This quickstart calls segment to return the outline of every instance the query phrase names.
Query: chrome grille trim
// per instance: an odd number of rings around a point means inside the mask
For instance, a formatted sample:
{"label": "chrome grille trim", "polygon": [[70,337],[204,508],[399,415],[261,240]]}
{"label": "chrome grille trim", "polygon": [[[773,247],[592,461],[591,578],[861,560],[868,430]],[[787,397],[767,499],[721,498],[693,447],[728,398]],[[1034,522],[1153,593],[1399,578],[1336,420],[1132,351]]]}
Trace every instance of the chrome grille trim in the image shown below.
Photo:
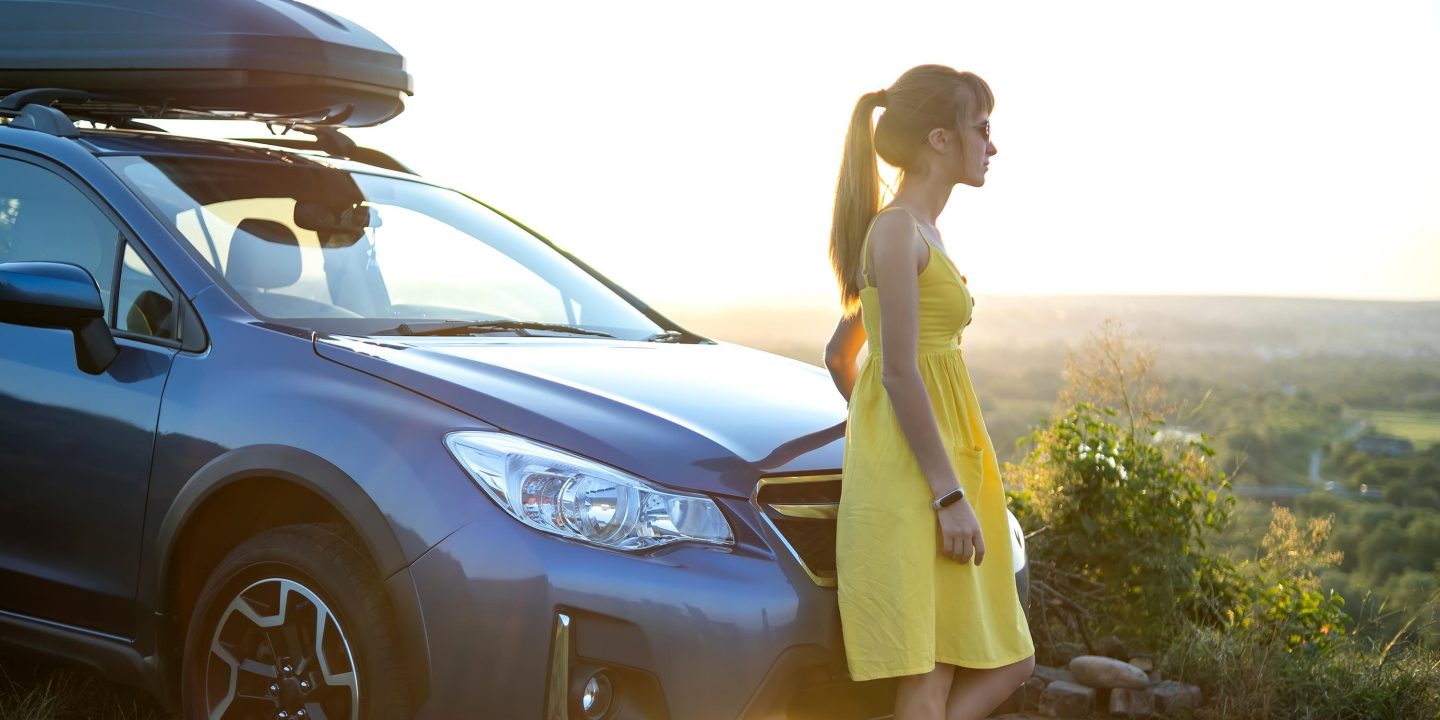
{"label": "chrome grille trim", "polygon": [[761,503],[760,496],[766,487],[777,485],[788,485],[804,483],[833,483],[841,480],[840,473],[832,473],[798,476],[766,477],[758,481],[750,499],[752,504],[767,527],[780,541],[814,582],[821,587],[836,587],[837,583],[834,571],[812,568],[772,518],[772,513],[788,518],[823,521],[835,521],[838,515],[838,498],[833,502],[779,503]]}

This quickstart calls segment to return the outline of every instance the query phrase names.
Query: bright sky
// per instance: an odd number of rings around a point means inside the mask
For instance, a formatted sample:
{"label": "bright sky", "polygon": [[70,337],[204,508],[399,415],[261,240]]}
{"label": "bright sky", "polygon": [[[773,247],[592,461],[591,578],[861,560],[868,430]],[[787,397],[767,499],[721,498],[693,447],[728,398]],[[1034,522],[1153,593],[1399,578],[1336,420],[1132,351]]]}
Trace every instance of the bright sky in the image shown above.
{"label": "bright sky", "polygon": [[659,308],[771,304],[826,306],[838,302],[826,254],[836,172],[850,110],[861,93],[884,87],[909,66],[933,61],[980,73],[994,89],[993,136],[999,150],[983,189],[958,187],[939,223],[945,243],[977,294],[1149,293],[1440,299],[1440,2],[1273,2],[1213,0],[1178,2],[781,2],[521,2],[458,4],[436,0],[315,0],[370,29],[407,57],[416,92],[398,119],[352,135],[518,217]]}

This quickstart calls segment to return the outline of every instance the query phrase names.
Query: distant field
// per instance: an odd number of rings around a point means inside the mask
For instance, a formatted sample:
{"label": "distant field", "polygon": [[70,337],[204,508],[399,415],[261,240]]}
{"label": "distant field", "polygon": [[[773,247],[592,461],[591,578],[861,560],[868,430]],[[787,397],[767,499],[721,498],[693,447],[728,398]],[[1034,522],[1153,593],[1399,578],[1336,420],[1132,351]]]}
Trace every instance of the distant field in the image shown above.
{"label": "distant field", "polygon": [[1380,432],[1410,439],[1415,445],[1417,450],[1424,450],[1440,441],[1440,413],[1417,411],[1391,410],[1376,410],[1359,413]]}

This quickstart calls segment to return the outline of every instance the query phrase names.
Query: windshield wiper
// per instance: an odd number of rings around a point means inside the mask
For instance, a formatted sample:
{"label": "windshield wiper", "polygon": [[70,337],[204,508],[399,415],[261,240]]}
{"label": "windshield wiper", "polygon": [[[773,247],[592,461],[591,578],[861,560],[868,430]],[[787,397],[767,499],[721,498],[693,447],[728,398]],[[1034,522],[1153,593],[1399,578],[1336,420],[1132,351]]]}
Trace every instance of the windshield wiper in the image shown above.
{"label": "windshield wiper", "polygon": [[670,343],[694,342],[698,338],[692,334],[676,330],[663,330],[644,339],[648,342]]}
{"label": "windshield wiper", "polygon": [[524,321],[436,321],[432,322],[403,323],[393,328],[372,333],[378,335],[428,336],[457,336],[505,332],[512,332],[522,336],[530,336],[529,330],[603,337],[615,337],[611,334],[567,325]]}

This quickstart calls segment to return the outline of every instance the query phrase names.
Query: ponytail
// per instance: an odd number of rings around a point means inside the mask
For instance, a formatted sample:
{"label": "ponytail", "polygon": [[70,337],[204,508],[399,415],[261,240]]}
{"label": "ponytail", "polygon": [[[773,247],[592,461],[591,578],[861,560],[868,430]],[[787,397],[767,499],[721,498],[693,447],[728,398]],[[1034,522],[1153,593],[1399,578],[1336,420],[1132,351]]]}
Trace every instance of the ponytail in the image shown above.
{"label": "ponytail", "polygon": [[876,108],[884,106],[887,99],[885,90],[864,94],[856,104],[847,133],[844,152],[838,178],[830,242],[830,259],[841,290],[842,307],[847,318],[858,312],[861,281],[859,269],[862,261],[862,247],[868,226],[880,209],[881,186],[875,149],[872,116]]}

